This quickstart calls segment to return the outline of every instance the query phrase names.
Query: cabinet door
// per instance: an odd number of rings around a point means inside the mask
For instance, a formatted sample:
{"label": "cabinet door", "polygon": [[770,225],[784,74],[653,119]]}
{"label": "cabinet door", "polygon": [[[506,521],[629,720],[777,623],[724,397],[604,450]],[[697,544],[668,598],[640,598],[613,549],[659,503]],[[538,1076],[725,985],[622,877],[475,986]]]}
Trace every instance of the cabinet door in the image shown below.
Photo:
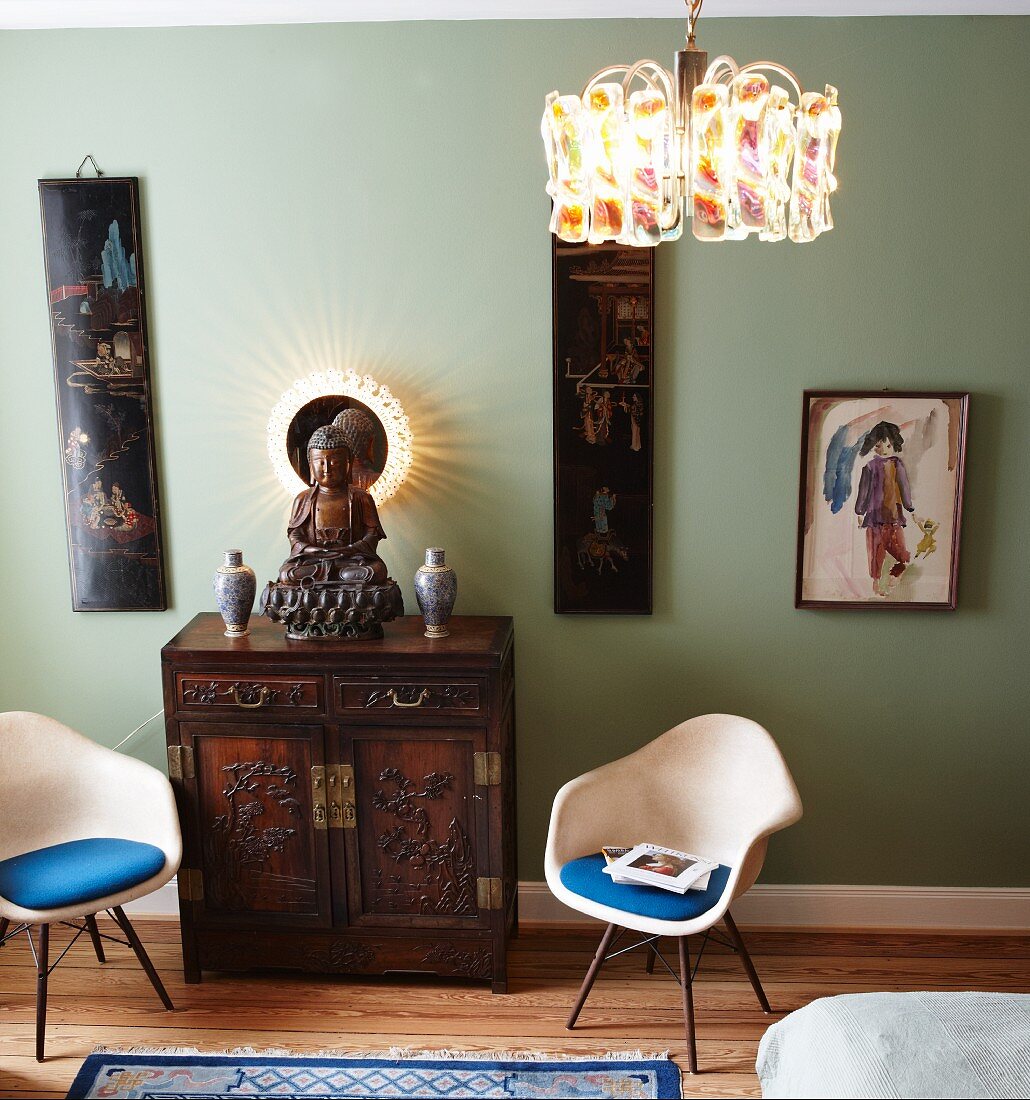
{"label": "cabinet door", "polygon": [[202,871],[203,899],[195,900],[194,919],[199,923],[217,923],[326,927],[331,924],[329,860],[324,808],[319,806],[316,828],[312,768],[324,766],[324,735],[323,726],[199,723],[180,723],[181,744],[191,750],[194,778],[183,780],[191,813],[188,861]]}
{"label": "cabinet door", "polygon": [[479,908],[477,880],[489,875],[485,787],[476,792],[473,755],[484,748],[486,736],[482,728],[453,729],[448,727],[408,729],[346,727],[342,732],[342,761],[354,767],[354,824],[342,831],[346,846],[348,910],[351,925],[419,927],[487,927],[491,912]]}

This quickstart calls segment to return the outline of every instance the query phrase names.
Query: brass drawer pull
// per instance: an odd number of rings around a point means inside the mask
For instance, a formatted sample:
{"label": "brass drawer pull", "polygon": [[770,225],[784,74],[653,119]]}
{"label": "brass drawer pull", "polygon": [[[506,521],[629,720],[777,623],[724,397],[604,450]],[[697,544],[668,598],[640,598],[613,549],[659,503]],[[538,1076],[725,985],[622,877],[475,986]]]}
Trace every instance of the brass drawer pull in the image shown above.
{"label": "brass drawer pull", "polygon": [[395,689],[389,689],[388,696],[392,701],[391,706],[399,708],[420,708],[430,696],[430,692],[428,688],[423,688],[417,699],[411,702],[405,702],[399,699]]}
{"label": "brass drawer pull", "polygon": [[266,686],[261,686],[257,701],[248,703],[243,701],[240,695],[239,689],[237,685],[233,685],[233,698],[236,704],[242,708],[247,709],[255,709],[264,705],[270,700],[271,694]]}

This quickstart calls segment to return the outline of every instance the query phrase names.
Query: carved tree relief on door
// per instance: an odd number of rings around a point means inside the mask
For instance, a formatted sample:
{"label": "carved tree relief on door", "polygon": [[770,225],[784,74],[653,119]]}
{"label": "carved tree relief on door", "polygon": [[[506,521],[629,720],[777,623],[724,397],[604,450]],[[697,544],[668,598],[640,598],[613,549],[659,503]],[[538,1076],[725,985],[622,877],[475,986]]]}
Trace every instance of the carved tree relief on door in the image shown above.
{"label": "carved tree relief on door", "polygon": [[204,852],[204,888],[206,907],[213,910],[313,913],[318,909],[314,858],[307,821],[311,812],[306,780],[308,772],[306,743],[297,738],[249,739],[201,737],[194,742],[202,811],[201,834]]}
{"label": "carved tree relief on door", "polygon": [[469,743],[457,741],[411,742],[362,740],[355,743],[359,799],[358,822],[368,822],[370,845],[363,846],[362,887],[363,910],[372,915],[477,916],[475,849],[469,834],[475,827],[470,821]]}
{"label": "carved tree relief on door", "polygon": [[[375,873],[376,887],[373,906],[376,911],[463,914],[475,911],[475,877],[474,860],[468,836],[454,817],[449,821],[446,840],[431,837],[429,816],[418,800],[439,800],[454,781],[453,775],[433,772],[422,778],[422,790],[395,768],[386,768],[379,774],[380,781],[395,784],[392,794],[381,788],[372,797],[372,806],[397,818],[403,823],[381,833],[376,844],[398,866],[395,873],[378,868]],[[407,863],[407,874],[401,867]]]}
{"label": "carved tree relief on door", "polygon": [[[268,865],[273,854],[282,853],[289,839],[296,835],[297,828],[278,825],[262,825],[260,820],[266,813],[266,805],[271,804],[283,808],[290,817],[300,817],[300,804],[290,791],[296,789],[297,775],[291,768],[263,761],[239,762],[222,766],[227,781],[222,793],[228,804],[228,812],[215,818],[212,829],[217,839],[215,849],[223,864],[223,872],[219,879],[231,908],[245,908],[259,893],[271,889],[280,894],[282,876],[270,875]],[[300,884],[293,878],[289,884],[313,891],[314,882]]]}

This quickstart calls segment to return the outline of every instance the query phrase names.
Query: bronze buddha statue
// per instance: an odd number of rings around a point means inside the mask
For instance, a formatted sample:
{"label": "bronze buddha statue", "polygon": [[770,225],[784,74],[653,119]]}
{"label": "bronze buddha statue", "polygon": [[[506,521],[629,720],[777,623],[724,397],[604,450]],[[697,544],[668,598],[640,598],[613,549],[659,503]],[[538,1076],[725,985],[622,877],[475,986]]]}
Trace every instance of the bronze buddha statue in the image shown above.
{"label": "bronze buddha statue", "polygon": [[261,610],[273,620],[286,624],[288,638],[336,637],[351,638],[382,638],[382,623],[403,614],[402,594],[376,551],[379,542],[386,537],[371,495],[352,480],[353,457],[344,432],[332,424],[317,429],[308,441],[307,454],[312,486],[296,496],[287,528],[291,553],[281,567],[278,581],[268,583],[261,597]]}

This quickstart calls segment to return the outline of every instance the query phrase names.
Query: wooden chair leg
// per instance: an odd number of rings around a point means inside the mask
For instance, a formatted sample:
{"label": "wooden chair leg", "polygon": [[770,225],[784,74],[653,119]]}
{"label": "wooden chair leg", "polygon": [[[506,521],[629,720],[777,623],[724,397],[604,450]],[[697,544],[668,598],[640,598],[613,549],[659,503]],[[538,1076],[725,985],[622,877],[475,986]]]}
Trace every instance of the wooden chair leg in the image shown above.
{"label": "wooden chair leg", "polygon": [[135,931],[121,907],[116,906],[111,911],[115,919],[125,934],[149,980],[160,998],[166,1009],[173,1010],[174,1006],[164,986]]}
{"label": "wooden chair leg", "polygon": [[579,1014],[588,996],[595,979],[600,970],[609,947],[618,930],[618,926],[609,923],[604,933],[597,951],[585,977],[574,1006],[566,1023],[566,1029],[573,1029]]}
{"label": "wooden chair leg", "polygon": [[651,943],[647,944],[646,973],[649,974],[653,974],[656,956],[655,946]]}
{"label": "wooden chair leg", "polygon": [[103,964],[106,960],[103,947],[102,942],[98,928],[95,915],[89,915],[84,918],[86,927],[89,933],[98,961]]}
{"label": "wooden chair leg", "polygon": [[686,935],[678,938],[680,972],[685,1024],[685,1037],[688,1044],[688,1068],[690,1073],[698,1073],[696,1046],[692,989],[692,978],[688,945]]}
{"label": "wooden chair leg", "polygon": [[726,926],[741,958],[742,963],[763,1011],[768,1014],[772,1011],[743,939],[728,909],[723,918]]}
{"label": "wooden chair leg", "polygon": [[37,987],[35,1053],[36,1061],[42,1063],[44,1059],[45,1033],[49,956],[49,924],[44,924],[39,927],[38,943],[36,956],[37,966]]}

